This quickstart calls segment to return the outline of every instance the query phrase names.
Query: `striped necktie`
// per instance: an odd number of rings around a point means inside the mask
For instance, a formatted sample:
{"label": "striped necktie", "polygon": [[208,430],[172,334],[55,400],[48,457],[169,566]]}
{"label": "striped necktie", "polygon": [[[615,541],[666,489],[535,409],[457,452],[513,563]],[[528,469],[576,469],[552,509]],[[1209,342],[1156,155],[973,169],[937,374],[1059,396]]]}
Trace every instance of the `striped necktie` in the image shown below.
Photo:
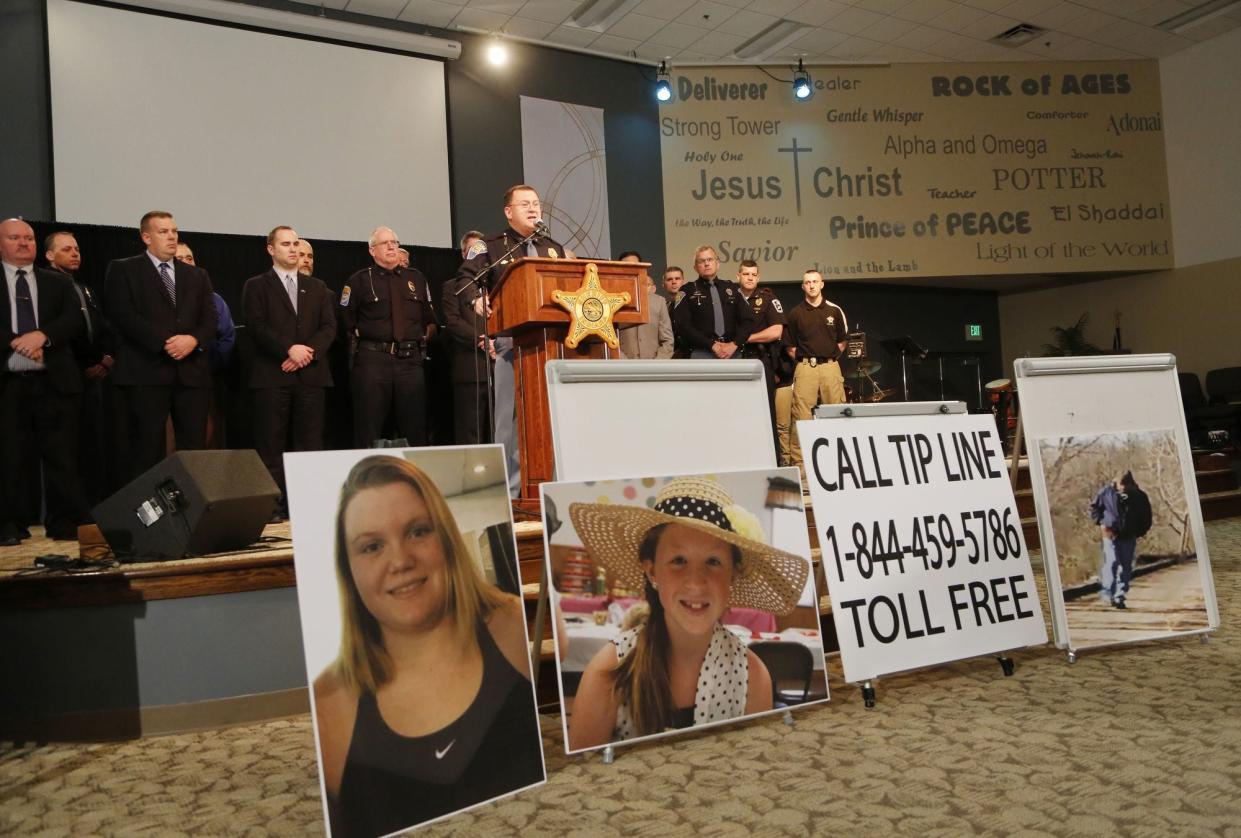
{"label": "striped necktie", "polygon": [[169,265],[162,261],[159,265],[159,271],[165,292],[170,302],[175,307],[176,298],[175,283]]}

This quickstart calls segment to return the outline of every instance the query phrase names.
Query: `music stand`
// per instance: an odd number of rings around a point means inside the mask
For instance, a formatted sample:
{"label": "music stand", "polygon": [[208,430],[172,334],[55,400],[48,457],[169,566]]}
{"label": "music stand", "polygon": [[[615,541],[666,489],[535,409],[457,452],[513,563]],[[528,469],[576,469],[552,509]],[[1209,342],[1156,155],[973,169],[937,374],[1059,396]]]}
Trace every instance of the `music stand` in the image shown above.
{"label": "music stand", "polygon": [[905,401],[909,401],[910,397],[907,376],[907,357],[913,355],[923,360],[926,356],[928,351],[917,344],[910,336],[906,335],[896,338],[889,338],[881,341],[881,345],[891,352],[900,354],[901,358],[903,391]]}

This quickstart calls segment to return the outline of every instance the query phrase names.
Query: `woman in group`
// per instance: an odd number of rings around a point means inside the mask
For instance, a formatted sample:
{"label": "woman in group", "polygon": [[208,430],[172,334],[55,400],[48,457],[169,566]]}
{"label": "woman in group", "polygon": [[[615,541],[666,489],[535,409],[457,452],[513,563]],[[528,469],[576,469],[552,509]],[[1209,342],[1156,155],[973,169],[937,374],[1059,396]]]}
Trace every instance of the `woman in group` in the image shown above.
{"label": "woman in group", "polygon": [[808,563],[804,558],[767,546],[755,516],[733,503],[729,493],[714,479],[697,477],[672,479],[660,491],[653,509],[615,504],[571,504],[569,512],[576,531],[590,555],[624,585],[643,590],[651,613],[643,626],[626,631],[597,653],[584,670],[568,726],[569,750],[577,750],[669,730],[714,722],[773,709],[772,680],[762,661],[719,622],[728,607],[751,607],[782,615],[795,608],[806,582]]}
{"label": "woman in group", "polygon": [[423,471],[402,458],[372,455],[355,464],[342,487],[336,519],[335,562],[343,625],[340,657],[314,681],[317,731],[333,836],[380,836],[544,780],[539,727],[531,684],[522,604],[484,580],[440,491]]}

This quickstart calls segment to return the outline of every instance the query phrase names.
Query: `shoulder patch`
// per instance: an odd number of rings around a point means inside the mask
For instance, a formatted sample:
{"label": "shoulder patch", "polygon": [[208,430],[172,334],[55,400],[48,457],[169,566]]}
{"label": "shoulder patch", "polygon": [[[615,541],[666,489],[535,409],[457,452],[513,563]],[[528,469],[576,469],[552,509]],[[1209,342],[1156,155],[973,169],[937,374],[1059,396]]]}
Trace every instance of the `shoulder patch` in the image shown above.
{"label": "shoulder patch", "polygon": [[771,300],[771,304],[774,309],[779,313],[784,314],[781,302],[778,298],[773,297]]}
{"label": "shoulder patch", "polygon": [[350,286],[346,284],[342,289],[340,301],[340,306],[348,306],[349,300],[350,300],[351,290]]}
{"label": "shoulder patch", "polygon": [[485,242],[480,240],[473,243],[467,251],[465,258],[468,260],[487,252],[487,246]]}

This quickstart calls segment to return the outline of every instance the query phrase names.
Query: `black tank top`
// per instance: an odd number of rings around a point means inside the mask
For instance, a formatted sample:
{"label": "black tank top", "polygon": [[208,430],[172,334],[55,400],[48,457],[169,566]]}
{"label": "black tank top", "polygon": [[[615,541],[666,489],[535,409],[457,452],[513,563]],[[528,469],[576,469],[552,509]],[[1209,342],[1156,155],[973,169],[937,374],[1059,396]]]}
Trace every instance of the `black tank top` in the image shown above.
{"label": "black tank top", "polygon": [[487,627],[480,622],[476,634],[484,668],[478,693],[463,714],[442,729],[426,736],[404,737],[390,729],[380,714],[374,692],[360,695],[353,734],[341,782],[339,800],[332,812],[333,836],[378,836],[397,831],[544,780],[544,772],[536,710],[529,681],[512,667],[496,645]]}

